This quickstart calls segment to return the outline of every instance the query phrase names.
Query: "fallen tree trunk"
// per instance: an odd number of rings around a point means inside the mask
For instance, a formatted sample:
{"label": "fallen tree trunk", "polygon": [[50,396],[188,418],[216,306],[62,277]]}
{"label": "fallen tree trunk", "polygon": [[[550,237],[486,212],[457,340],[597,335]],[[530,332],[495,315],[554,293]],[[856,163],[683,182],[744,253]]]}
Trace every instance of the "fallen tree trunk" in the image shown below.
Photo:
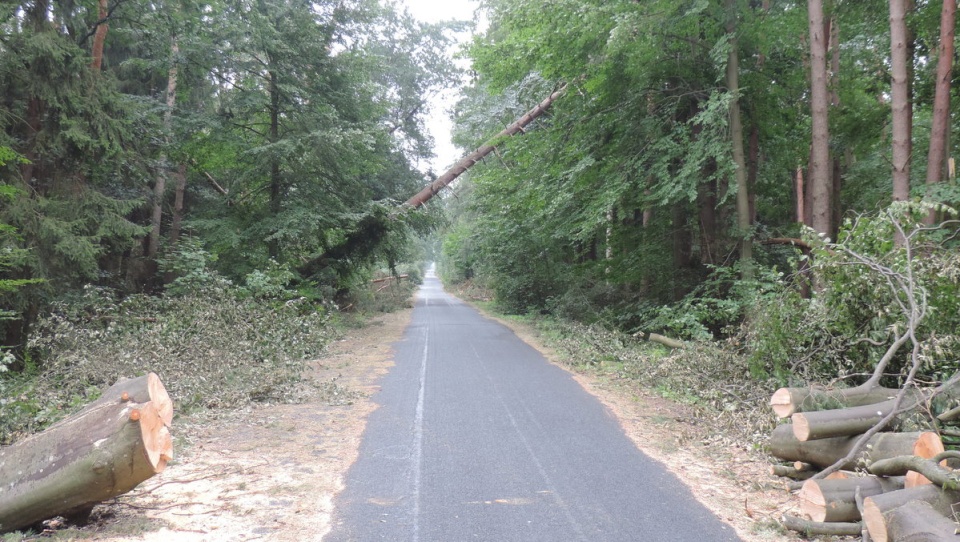
{"label": "fallen tree trunk", "polygon": [[876,495],[886,492],[902,489],[904,485],[904,477],[883,478],[876,476],[864,476],[842,479],[809,480],[804,483],[799,493],[800,507],[802,513],[817,522],[843,522],[858,521],[862,518],[856,501],[857,491],[864,497]]}
{"label": "fallen tree trunk", "polygon": [[789,515],[783,515],[781,522],[788,529],[811,536],[817,535],[838,536],[855,536],[861,533],[862,528],[860,523],[851,523],[847,522],[839,523],[832,523],[816,522]]}
{"label": "fallen tree trunk", "polygon": [[960,540],[960,536],[957,536],[957,523],[938,512],[928,503],[920,501],[911,501],[883,515],[886,538],[874,537],[877,542],[886,542],[886,540],[911,542],[945,542],[953,540]]}
{"label": "fallen tree trunk", "polygon": [[795,413],[791,417],[795,434],[798,439],[803,441],[842,436],[859,435],[872,428],[892,412],[895,406],[895,399],[882,402],[854,407],[811,412]]}
{"label": "fallen tree trunk", "polygon": [[101,394],[100,398],[89,404],[73,416],[77,416],[89,409],[95,408],[105,403],[130,401],[136,403],[152,402],[165,426],[170,427],[173,419],[173,403],[158,375],[152,372],[142,376],[120,380]]}
{"label": "fallen tree trunk", "polygon": [[898,540],[891,537],[890,524],[887,517],[890,512],[912,502],[922,502],[942,516],[952,516],[952,510],[956,503],[960,502],[960,491],[954,490],[944,490],[934,485],[925,485],[877,495],[864,499],[863,520],[871,537],[878,542],[885,542],[889,540]]}
{"label": "fallen tree trunk", "polygon": [[391,276],[374,279],[370,280],[370,283],[377,284],[375,283],[380,283],[396,279],[398,282],[403,279],[408,278],[408,274],[400,274],[402,275]]}
{"label": "fallen tree trunk", "polygon": [[827,390],[816,388],[780,388],[771,397],[770,406],[779,417],[784,418],[789,417],[798,412],[810,412],[866,405],[886,401],[896,396],[899,390],[877,386],[860,386],[852,388]]}
{"label": "fallen tree trunk", "polygon": [[[56,515],[66,515],[90,509],[95,504],[129,491],[145,480],[162,471],[172,456],[172,440],[166,420],[173,412],[163,404],[162,396],[169,398],[156,376],[129,381],[134,387],[126,395],[115,386],[106,391],[102,398],[44,431],[0,450],[0,532],[22,528]],[[160,408],[151,401],[137,402],[129,399],[151,388],[160,400]],[[135,389],[138,382],[143,384],[143,390]]]}
{"label": "fallen tree trunk", "polygon": [[521,117],[507,127],[483,145],[461,159],[441,176],[405,202],[408,207],[417,208],[427,202],[441,190],[495,149],[498,144],[504,139],[522,132],[524,128],[549,109],[553,102],[565,92],[566,86],[565,84]]}
{"label": "fallen tree trunk", "polygon": [[645,333],[640,331],[633,334],[634,337],[642,340],[659,343],[670,348],[678,349],[686,346],[686,344],[682,341],[668,337],[655,333]]}
{"label": "fallen tree trunk", "polygon": [[[802,461],[824,468],[832,465],[847,455],[856,443],[858,437],[836,437],[806,441],[801,441],[796,438],[792,424],[781,424],[771,434],[769,444],[771,454],[779,459],[789,461]],[[840,467],[846,469],[854,468],[858,460],[868,458],[873,461],[895,457],[913,455],[918,442],[929,437],[920,432],[909,433],[879,433],[871,437],[866,447],[852,461]]]}
{"label": "fallen tree trunk", "polygon": [[770,470],[771,475],[790,478],[797,480],[805,480],[811,477],[815,474],[815,471],[798,469],[794,466],[776,465],[771,465]]}

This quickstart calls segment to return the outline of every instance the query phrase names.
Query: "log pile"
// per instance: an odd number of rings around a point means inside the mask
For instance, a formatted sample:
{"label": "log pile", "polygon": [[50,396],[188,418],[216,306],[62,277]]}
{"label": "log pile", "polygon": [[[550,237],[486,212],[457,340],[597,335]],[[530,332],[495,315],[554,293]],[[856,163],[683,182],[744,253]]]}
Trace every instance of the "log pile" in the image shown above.
{"label": "log pile", "polygon": [[5,448],[0,448],[0,533],[22,528],[55,516],[76,516],[89,512],[94,505],[131,490],[145,480],[162,471],[173,456],[170,428],[173,416],[172,402],[157,374],[151,374],[119,382],[105,391],[99,399],[43,431]]}
{"label": "log pile", "polygon": [[[940,434],[936,430],[906,430],[906,421],[926,416],[929,428],[933,428],[960,409],[946,410],[956,400],[954,393],[940,394],[934,409],[929,392],[917,389],[906,392],[872,385],[844,390],[821,390],[801,388],[782,388],[772,395],[770,405],[780,418],[790,418],[790,422],[779,425],[770,435],[770,453],[783,463],[771,466],[771,474],[789,479],[786,486],[797,494],[799,514],[783,517],[784,527],[810,535],[858,536],[877,542],[960,541],[960,528],[954,520],[960,510],[960,472],[950,467],[960,465],[960,453],[946,451]],[[945,411],[936,417],[936,409]]]}

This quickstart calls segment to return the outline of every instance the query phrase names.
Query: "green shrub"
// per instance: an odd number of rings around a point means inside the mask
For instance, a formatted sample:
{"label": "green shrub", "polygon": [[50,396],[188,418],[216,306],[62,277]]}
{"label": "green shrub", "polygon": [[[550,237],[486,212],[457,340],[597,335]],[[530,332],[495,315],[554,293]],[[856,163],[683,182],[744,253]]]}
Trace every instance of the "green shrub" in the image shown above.
{"label": "green shrub", "polygon": [[[784,288],[776,298],[760,304],[744,327],[744,339],[750,351],[751,366],[755,373],[775,375],[784,380],[795,376],[807,381],[868,374],[908,321],[901,304],[909,302],[906,292],[876,270],[877,265],[903,278],[912,277],[915,302],[926,297],[927,313],[917,331],[921,356],[926,360],[922,372],[925,377],[936,379],[956,372],[956,360],[960,358],[960,263],[952,228],[922,228],[919,221],[929,208],[922,205],[899,203],[882,213],[847,220],[842,227],[837,245],[818,244],[813,252],[812,278],[815,285],[811,299],[801,299],[793,288]],[[897,223],[908,233],[911,255],[894,244]],[[896,374],[907,360],[908,346],[900,352],[887,371]]]}
{"label": "green shrub", "polygon": [[140,295],[118,300],[111,290],[87,287],[82,298],[56,304],[47,316],[40,320],[29,343],[30,356],[43,361],[41,368],[0,379],[0,443],[7,443],[18,436],[38,430],[65,413],[96,398],[100,390],[120,379],[155,371],[161,378],[179,410],[219,407],[233,407],[256,401],[297,402],[310,397],[313,390],[302,377],[309,360],[317,358],[336,333],[329,321],[329,312],[301,298],[272,304],[227,289],[214,288],[205,292],[160,298]]}

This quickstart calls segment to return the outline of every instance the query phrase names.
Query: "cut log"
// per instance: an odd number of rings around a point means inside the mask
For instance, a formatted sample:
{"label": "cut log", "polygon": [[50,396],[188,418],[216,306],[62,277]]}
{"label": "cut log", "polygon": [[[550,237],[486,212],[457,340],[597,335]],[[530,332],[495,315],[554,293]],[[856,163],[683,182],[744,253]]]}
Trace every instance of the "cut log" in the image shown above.
{"label": "cut log", "polygon": [[[787,461],[801,461],[810,463],[820,468],[826,468],[847,455],[856,442],[858,437],[837,437],[806,441],[801,441],[796,438],[792,424],[781,424],[771,434],[769,444],[771,454],[779,459]],[[908,433],[878,433],[871,438],[863,451],[852,461],[840,468],[854,469],[858,460],[869,458],[872,461],[901,456],[913,455],[917,441],[921,439],[922,432],[912,432]]]}
{"label": "cut log", "polygon": [[790,478],[797,480],[805,480],[811,477],[815,474],[815,471],[809,470],[800,470],[793,466],[777,465],[771,465],[770,470],[771,475]]}
{"label": "cut log", "polygon": [[166,427],[171,427],[173,416],[173,403],[158,375],[152,372],[142,376],[120,380],[101,394],[100,398],[84,407],[78,414],[83,413],[85,410],[95,408],[104,403],[109,402],[131,401],[135,403],[141,403],[152,402]]}
{"label": "cut log", "polygon": [[895,401],[889,400],[884,402],[847,408],[810,412],[794,413],[791,418],[795,434],[799,440],[803,441],[842,436],[859,435],[871,429],[893,410]]}
{"label": "cut log", "polygon": [[860,523],[830,523],[816,522],[789,515],[784,515],[781,520],[783,525],[788,529],[810,536],[818,535],[839,536],[855,536],[860,534],[862,528]]}
{"label": "cut log", "polygon": [[[872,538],[877,542],[885,542],[889,540],[901,540],[893,537],[890,529],[891,525],[888,518],[891,512],[909,503],[924,503],[939,515],[945,517],[953,514],[953,508],[960,500],[960,491],[952,490],[944,490],[934,485],[926,485],[872,496],[864,500],[863,520]],[[927,540],[921,537],[917,540]]]}
{"label": "cut log", "polygon": [[[916,542],[945,542],[953,540],[960,540],[960,536],[957,535],[957,524],[937,511],[928,503],[920,501],[911,501],[885,514],[884,519],[888,539],[893,541]],[[877,538],[878,542],[882,540]]]}
{"label": "cut log", "polygon": [[[122,391],[111,400],[109,395],[115,389],[110,387],[101,399],[44,431],[0,450],[0,533],[25,527],[47,518],[87,509],[100,502],[129,491],[145,480],[162,471],[173,455],[172,440],[167,424],[167,405],[161,404],[159,409],[152,401],[136,402],[128,399],[140,393],[135,391],[122,401]],[[150,377],[143,377],[144,389],[150,389]]]}
{"label": "cut log", "polygon": [[[923,458],[932,458],[945,451],[945,447],[939,435],[933,432],[928,432],[923,434],[915,447],[914,455]],[[929,479],[915,471],[908,471],[906,474],[905,487],[908,488],[931,483]],[[939,465],[946,467],[948,462],[945,458]]]}
{"label": "cut log", "polygon": [[782,418],[789,417],[798,412],[809,412],[842,408],[879,403],[890,399],[896,396],[899,390],[875,386],[859,386],[852,388],[827,390],[816,388],[781,388],[772,395],[770,404],[775,413]]}
{"label": "cut log", "polygon": [[859,521],[861,517],[856,501],[857,490],[863,497],[867,497],[903,488],[904,477],[883,478],[875,476],[863,476],[843,479],[807,480],[803,485],[799,493],[801,513],[817,522],[842,522]]}

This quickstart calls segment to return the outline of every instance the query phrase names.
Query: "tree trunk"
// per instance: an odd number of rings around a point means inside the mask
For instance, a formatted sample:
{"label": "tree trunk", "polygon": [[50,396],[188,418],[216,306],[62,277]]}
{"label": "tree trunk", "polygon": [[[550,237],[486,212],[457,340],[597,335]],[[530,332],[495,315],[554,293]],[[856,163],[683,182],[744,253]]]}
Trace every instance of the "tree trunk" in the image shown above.
{"label": "tree trunk", "polygon": [[807,412],[865,405],[881,402],[894,398],[898,394],[899,390],[877,386],[861,386],[852,388],[828,390],[813,388],[780,388],[771,397],[770,404],[775,413],[782,418],[786,418],[798,412]]}
{"label": "tree trunk", "polygon": [[[701,182],[697,188],[697,205],[699,209],[700,241],[700,262],[707,265],[715,265],[717,261],[718,244],[717,239],[719,231],[717,217],[717,194],[715,182]],[[712,175],[715,171],[715,162],[704,166],[704,176]],[[708,172],[707,168],[714,168]]]}
{"label": "tree trunk", "polygon": [[749,281],[753,276],[752,260],[753,246],[751,237],[750,192],[747,180],[747,171],[743,139],[744,138],[739,97],[739,57],[737,33],[737,0],[726,0],[727,18],[726,28],[729,38],[729,50],[726,71],[726,87],[733,96],[730,106],[730,132],[737,190],[736,202],[738,230],[737,235],[739,241],[742,278]]}
{"label": "tree trunk", "polygon": [[801,441],[813,440],[834,437],[859,435],[871,429],[893,410],[896,401],[892,399],[884,402],[854,407],[793,414],[791,419],[796,437]]}
{"label": "tree trunk", "polygon": [[415,208],[419,207],[431,199],[442,189],[447,186],[463,173],[495,149],[497,144],[501,139],[521,133],[524,128],[549,109],[553,102],[565,92],[566,84],[554,92],[540,103],[487,142],[457,162],[442,175],[418,193],[406,201],[405,205]]}
{"label": "tree trunk", "polygon": [[[151,218],[151,228],[146,255],[148,259],[155,260],[159,250],[163,211],[163,205],[166,189],[166,179],[170,170],[166,155],[161,155],[161,166],[156,177],[153,198],[153,206]],[[166,109],[164,113],[164,128],[166,132],[166,144],[170,144],[172,132],[172,114],[176,105],[178,78],[177,58],[179,51],[178,40],[174,36],[171,41],[170,64],[168,75],[166,99]]]}
{"label": "tree trunk", "polygon": [[904,485],[904,477],[884,478],[873,476],[864,476],[842,479],[806,480],[799,493],[800,507],[802,513],[817,522],[839,522],[858,521],[862,518],[856,502],[856,495],[858,491],[863,497],[867,497],[901,489]]}
{"label": "tree trunk", "polygon": [[[863,519],[870,535],[876,542],[885,542],[889,540],[900,540],[891,536],[890,524],[887,519],[889,514],[894,510],[912,502],[923,503],[942,516],[952,515],[953,508],[960,500],[960,491],[954,490],[944,490],[937,486],[931,485],[926,485],[913,488],[900,490],[868,497],[864,500]],[[938,538],[937,540],[949,540],[952,538]],[[922,514],[920,519],[927,519],[922,516],[929,514]],[[922,538],[918,540],[928,540]]]}
{"label": "tree trunk", "polygon": [[[274,218],[279,214],[281,209],[282,183],[279,157],[275,153],[277,152],[275,148],[270,151],[270,210]],[[279,140],[280,95],[278,77],[272,69],[269,73],[269,90],[271,103],[270,108],[270,123],[269,140],[271,144],[276,144]],[[271,258],[279,260],[280,254],[280,247],[278,239],[271,239],[268,243],[269,252]]]}
{"label": "tree trunk", "polygon": [[[769,442],[771,455],[785,461],[801,461],[815,465],[821,469],[832,465],[847,455],[856,443],[859,437],[837,437],[807,441],[799,441],[794,434],[792,424],[781,424],[771,434]],[[914,455],[917,444],[922,438],[923,432],[911,432],[909,433],[879,433],[870,438],[868,444],[851,463],[841,466],[846,469],[855,467],[858,459],[868,458],[873,461],[894,457]]]}
{"label": "tree trunk", "polygon": [[[928,503],[920,501],[912,501],[892,510],[883,516],[888,540],[910,542],[943,542],[960,540],[960,536],[957,535],[957,523],[936,510]],[[873,537],[879,542],[881,537]]]}
{"label": "tree trunk", "polygon": [[109,26],[106,20],[108,13],[108,0],[98,0],[98,20],[92,47],[92,56],[91,69],[96,73],[100,72],[102,65],[103,55],[105,40]]}
{"label": "tree trunk", "polygon": [[[950,115],[950,97],[952,70],[954,51],[956,0],[943,0],[940,24],[940,40],[938,50],[937,75],[926,176],[926,184],[928,192],[942,180],[948,138]],[[927,225],[933,225],[937,219],[936,212],[931,210],[924,221]]]}
{"label": "tree trunk", "polygon": [[175,244],[179,241],[181,234],[183,217],[184,199],[187,178],[186,175],[186,164],[179,164],[175,176],[176,179],[174,205],[169,238],[171,244]]}
{"label": "tree trunk", "polygon": [[810,225],[815,231],[829,236],[832,212],[832,196],[831,167],[829,157],[829,140],[828,107],[829,103],[826,58],[827,49],[822,0],[808,0],[808,15],[810,47],[811,95],[811,110],[812,132],[809,176],[811,206]]}
{"label": "tree trunk", "polygon": [[861,524],[845,522],[843,523],[828,523],[816,522],[789,515],[784,515],[781,521],[786,528],[810,536],[822,535],[829,536],[854,536],[861,533]]}
{"label": "tree trunk", "polygon": [[891,63],[892,147],[893,201],[905,201],[909,199],[910,186],[909,179],[910,172],[911,134],[912,115],[908,84],[908,37],[906,21],[907,0],[889,0],[891,37]]}
{"label": "tree trunk", "polygon": [[[831,106],[835,111],[839,111],[840,104],[839,85],[840,62],[839,23],[835,13],[829,22],[830,60],[831,65],[830,76],[830,94]],[[841,158],[841,153],[835,150],[832,154],[831,163],[832,167],[831,176],[831,215],[829,236],[836,240],[841,220],[841,212],[840,199],[842,179]]]}
{"label": "tree trunk", "polygon": [[[172,408],[167,395],[155,374],[139,379],[120,382],[106,391],[101,399],[47,429],[0,451],[0,484],[0,532],[26,527],[44,519],[87,509],[100,502],[129,491],[145,480],[162,471],[172,456],[172,442],[167,420],[172,418]],[[139,402],[140,398],[156,396],[157,402],[150,400]]]}

